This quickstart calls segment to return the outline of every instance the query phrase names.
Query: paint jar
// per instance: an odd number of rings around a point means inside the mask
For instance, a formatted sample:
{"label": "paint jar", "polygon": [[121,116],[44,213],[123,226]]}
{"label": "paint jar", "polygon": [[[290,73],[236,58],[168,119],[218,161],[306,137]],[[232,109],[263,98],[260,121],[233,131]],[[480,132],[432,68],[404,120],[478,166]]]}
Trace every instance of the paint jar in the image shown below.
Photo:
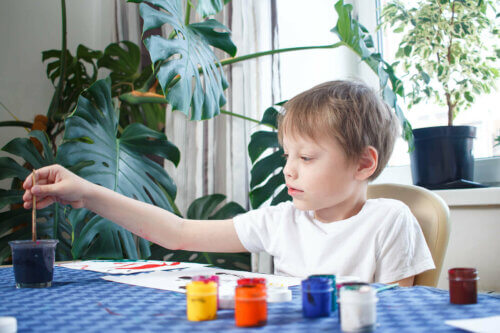
{"label": "paint jar", "polygon": [[42,288],[52,286],[55,256],[55,251],[58,241],[53,239],[33,240],[18,240],[9,242],[12,252],[12,260],[16,286],[18,288]]}
{"label": "paint jar", "polygon": [[357,287],[364,286],[369,286],[369,283],[361,282],[360,282],[356,280],[354,281],[348,281],[336,284],[336,288],[338,297],[337,296],[338,310],[338,319],[340,323],[340,313],[341,303],[339,302],[340,296],[340,289],[344,286],[359,286]]}
{"label": "paint jar", "polygon": [[331,299],[332,297],[331,306],[331,310],[332,312],[337,310],[337,290],[335,286],[336,286],[336,277],[335,275],[320,274],[316,275],[312,275],[308,277],[325,277],[331,280],[332,286],[332,294]]}
{"label": "paint jar", "polygon": [[219,287],[219,276],[215,275],[197,275],[199,276],[194,276],[192,279],[192,281],[200,281],[205,282],[212,281],[216,283],[217,285],[217,308],[220,309],[220,305],[219,294],[220,296]]}
{"label": "paint jar", "polygon": [[301,282],[302,292],[302,304],[303,316],[307,318],[326,317],[330,315],[331,311],[332,283],[330,279],[325,277],[309,277]]}
{"label": "paint jar", "polygon": [[216,319],[217,311],[217,284],[212,281],[194,281],[187,284],[186,291],[187,319],[191,321],[203,321]]}
{"label": "paint jar", "polygon": [[341,330],[345,332],[370,332],[375,330],[376,324],[376,304],[378,300],[376,296],[376,290],[372,287],[368,285],[353,285],[351,286],[343,286],[340,290],[339,304]]}
{"label": "paint jar", "polygon": [[242,284],[235,287],[235,324],[239,327],[247,327],[264,326],[267,322],[267,313],[266,290],[265,284]]}
{"label": "paint jar", "polygon": [[473,304],[477,303],[477,280],[479,280],[478,273],[475,268],[453,268],[448,270],[449,287],[450,299],[450,303],[455,304]]}

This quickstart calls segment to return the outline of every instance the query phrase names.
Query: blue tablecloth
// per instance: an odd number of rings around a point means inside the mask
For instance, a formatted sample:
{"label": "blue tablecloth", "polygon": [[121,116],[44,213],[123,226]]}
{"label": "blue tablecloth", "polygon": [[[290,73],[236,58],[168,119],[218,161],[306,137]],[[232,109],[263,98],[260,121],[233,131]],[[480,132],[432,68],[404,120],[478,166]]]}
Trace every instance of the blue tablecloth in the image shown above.
{"label": "blue tablecloth", "polygon": [[[268,331],[273,332],[282,331],[293,332],[341,331],[336,311],[329,318],[307,319],[302,317],[299,287],[293,287],[293,301],[286,303],[270,303],[268,307],[268,324],[260,328],[237,328],[234,323],[234,312],[230,310],[219,310],[217,320],[201,322],[189,322],[186,318],[186,303],[184,294],[111,282],[99,278],[105,274],[88,271],[81,271],[55,267],[53,287],[40,289],[16,289],[12,268],[0,268],[0,316],[14,316],[18,320],[18,332],[108,332],[118,331],[141,332],[202,331]],[[377,307],[377,332],[463,332],[443,323],[445,320],[454,319],[476,318],[495,315],[500,315],[500,298],[482,294],[478,295],[478,304],[470,305],[450,305],[448,291],[427,287],[415,287],[411,288],[397,288],[380,292]]]}

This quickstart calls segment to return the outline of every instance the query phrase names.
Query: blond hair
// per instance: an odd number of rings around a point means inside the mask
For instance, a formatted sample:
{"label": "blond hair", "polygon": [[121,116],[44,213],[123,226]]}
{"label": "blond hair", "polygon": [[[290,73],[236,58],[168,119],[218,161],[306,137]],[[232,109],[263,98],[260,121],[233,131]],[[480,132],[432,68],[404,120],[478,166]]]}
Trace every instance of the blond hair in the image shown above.
{"label": "blond hair", "polygon": [[308,137],[316,141],[326,136],[337,140],[343,148],[346,158],[351,161],[357,161],[367,146],[372,146],[378,151],[378,165],[374,173],[368,178],[373,181],[381,172],[386,165],[392,153],[397,135],[399,130],[398,123],[394,114],[383,100],[370,88],[363,83],[350,81],[330,81],[316,86],[290,99],[284,106],[285,112],[278,120],[278,138],[282,145],[284,133],[295,135],[300,135]]}

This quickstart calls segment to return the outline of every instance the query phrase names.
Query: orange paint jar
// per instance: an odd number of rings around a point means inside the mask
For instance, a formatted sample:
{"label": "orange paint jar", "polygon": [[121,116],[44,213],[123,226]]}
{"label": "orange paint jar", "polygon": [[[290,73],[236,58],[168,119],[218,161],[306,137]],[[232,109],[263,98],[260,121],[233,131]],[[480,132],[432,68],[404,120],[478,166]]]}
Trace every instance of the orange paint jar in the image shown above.
{"label": "orange paint jar", "polygon": [[264,326],[267,322],[267,312],[266,289],[265,284],[243,284],[237,286],[235,290],[235,324],[239,327],[247,327]]}

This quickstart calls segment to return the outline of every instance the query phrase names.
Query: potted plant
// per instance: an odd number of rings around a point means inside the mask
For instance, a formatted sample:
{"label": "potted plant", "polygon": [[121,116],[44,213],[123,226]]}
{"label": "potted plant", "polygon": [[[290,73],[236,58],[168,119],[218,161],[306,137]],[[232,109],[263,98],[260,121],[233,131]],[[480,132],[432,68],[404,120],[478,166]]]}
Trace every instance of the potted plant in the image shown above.
{"label": "potted plant", "polygon": [[404,33],[395,57],[402,60],[394,65],[405,73],[404,81],[409,108],[424,101],[433,102],[439,106],[448,108],[448,126],[443,126],[414,129],[414,150],[410,153],[413,183],[432,189],[476,187],[481,185],[473,182],[473,166],[472,145],[477,129],[472,126],[453,126],[453,120],[460,111],[470,107],[478,95],[491,92],[499,72],[495,66],[499,50],[494,53],[488,42],[498,38],[498,30],[489,18],[491,13],[496,14],[495,1],[457,0],[419,0],[410,5],[394,0],[386,4],[383,10],[382,24],[393,28],[394,33]]}

